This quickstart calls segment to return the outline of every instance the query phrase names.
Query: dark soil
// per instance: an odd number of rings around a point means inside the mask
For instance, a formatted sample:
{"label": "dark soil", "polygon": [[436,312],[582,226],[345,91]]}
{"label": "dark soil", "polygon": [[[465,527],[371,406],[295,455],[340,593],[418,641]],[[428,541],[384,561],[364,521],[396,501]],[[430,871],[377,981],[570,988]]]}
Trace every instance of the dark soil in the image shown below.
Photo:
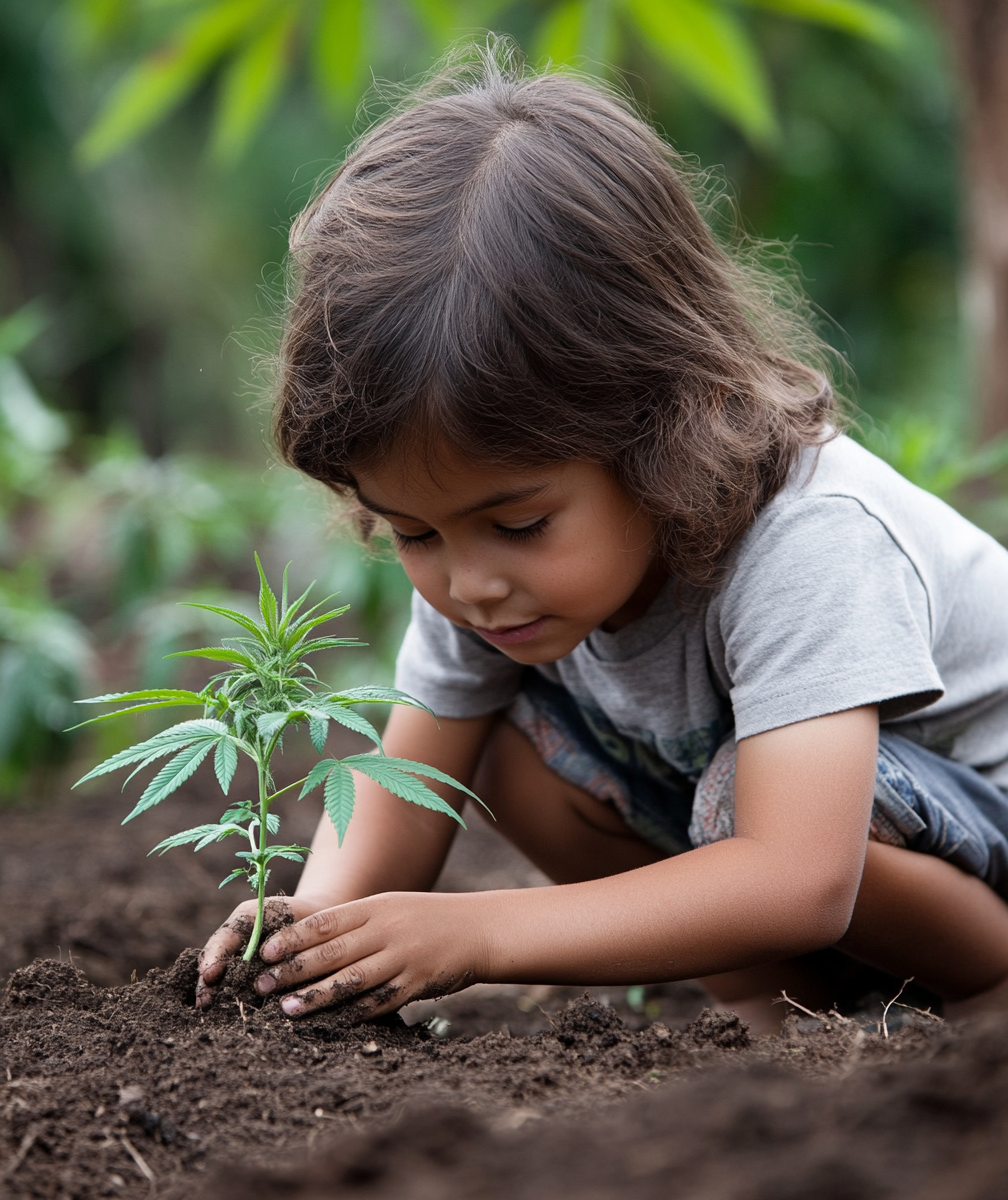
{"label": "dark soil", "polygon": [[[897,1196],[925,1200],[998,1200],[1008,1192],[1008,1018],[955,1027],[903,1010],[885,1038],[869,1020],[793,1014],[782,1037],[752,1039],[736,1016],[703,1011],[704,993],[693,984],[579,993],[559,988],[481,987],[408,1007],[401,1016],[358,1027],[337,1011],[291,1023],[274,999],[256,1000],[233,978],[202,1015],[194,1009],[195,950],[244,893],[215,886],[230,867],[228,848],[145,861],[146,849],[170,831],[214,816],[220,802],[198,776],[185,796],[120,830],[126,803],[118,794],[0,813],[0,978],[11,972],[0,1008],[0,1196],[54,1198],[131,1197],[313,1200],[343,1195],[410,1200],[515,1197],[581,1200],[669,1197],[697,1200],[856,1200]],[[544,879],[477,822],[459,840],[440,887],[538,886]],[[294,841],[309,835],[318,811],[289,805],[283,833]],[[296,877],[277,872],[273,890],[291,890]]]}

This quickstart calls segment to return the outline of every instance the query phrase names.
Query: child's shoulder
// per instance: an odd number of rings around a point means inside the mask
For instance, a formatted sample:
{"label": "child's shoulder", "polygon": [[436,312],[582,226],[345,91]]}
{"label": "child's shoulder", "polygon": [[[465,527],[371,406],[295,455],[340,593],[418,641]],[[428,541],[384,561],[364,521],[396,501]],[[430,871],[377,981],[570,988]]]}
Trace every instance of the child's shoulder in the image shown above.
{"label": "child's shoulder", "polygon": [[874,454],[843,434],[821,445],[804,450],[787,483],[758,516],[744,542],[749,551],[783,540],[807,541],[813,537],[821,544],[842,546],[852,538],[856,543],[870,528],[883,533],[919,569],[952,563],[979,555],[1008,562],[1008,551],[941,499],[915,485]]}

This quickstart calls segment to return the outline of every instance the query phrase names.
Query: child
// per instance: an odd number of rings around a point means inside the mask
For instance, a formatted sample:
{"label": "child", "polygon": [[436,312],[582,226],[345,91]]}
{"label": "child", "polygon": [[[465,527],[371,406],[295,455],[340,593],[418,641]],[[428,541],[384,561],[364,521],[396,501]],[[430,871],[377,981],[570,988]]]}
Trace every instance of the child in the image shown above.
{"label": "child", "polygon": [[[366,135],[292,231],[296,282],[282,354],[276,436],[287,461],[355,501],[364,526],[386,519],[416,593],[396,683],[438,713],[396,708],[387,726],[386,752],[436,766],[479,791],[503,832],[558,884],[550,889],[431,894],[456,828],[446,817],[406,805],[365,778],[343,848],[324,817],[290,910],[295,921],[265,943],[259,992],[299,985],[282,1006],[292,1016],[353,996],[365,1015],[483,981],[625,984],[696,978],[762,1030],[780,1023],[780,988],[812,1007],[835,1000],[823,947],[935,990],[953,1011],[1000,1004],[1008,990],[1008,551],[838,432],[840,424],[815,340],[761,278],[727,258],[704,223],[676,155],[618,96],[565,75],[530,76],[497,66],[491,53],[475,76],[440,82]],[[238,943],[243,905],[204,949],[198,1001],[205,1004]]]}

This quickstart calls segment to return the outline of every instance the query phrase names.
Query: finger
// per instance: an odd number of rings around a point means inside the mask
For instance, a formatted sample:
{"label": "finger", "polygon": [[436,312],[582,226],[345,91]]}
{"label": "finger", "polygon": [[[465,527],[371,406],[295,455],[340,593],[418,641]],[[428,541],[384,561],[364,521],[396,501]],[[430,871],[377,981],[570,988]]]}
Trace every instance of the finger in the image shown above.
{"label": "finger", "polygon": [[250,936],[254,922],[255,902],[247,902],[234,910],[231,915],[211,936],[200,953],[198,963],[200,978],[204,985],[217,984],[223,976],[227,964]]}
{"label": "finger", "polygon": [[255,985],[260,994],[268,994],[275,990],[293,987],[301,983],[331,975],[338,970],[377,952],[381,947],[373,936],[367,937],[366,926],[357,928],[285,959],[261,974],[256,980]]}
{"label": "finger", "polygon": [[343,968],[335,974],[293,994],[284,997],[281,1001],[281,1008],[289,1017],[299,1017],[350,999],[362,992],[381,987],[398,973],[391,965],[387,955],[374,955]]}
{"label": "finger", "polygon": [[303,951],[327,942],[360,926],[366,921],[366,906],[358,902],[318,910],[299,921],[280,929],[269,938],[260,949],[260,957],[268,963],[289,958]]}

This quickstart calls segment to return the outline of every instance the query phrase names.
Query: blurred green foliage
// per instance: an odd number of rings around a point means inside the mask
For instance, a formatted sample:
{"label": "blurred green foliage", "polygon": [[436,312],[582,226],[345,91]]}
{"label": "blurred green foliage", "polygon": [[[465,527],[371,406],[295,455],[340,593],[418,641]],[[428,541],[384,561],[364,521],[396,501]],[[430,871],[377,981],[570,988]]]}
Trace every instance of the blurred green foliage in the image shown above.
{"label": "blurred green foliage", "polygon": [[295,584],[318,583],[354,606],[347,618],[372,649],[343,660],[344,684],[389,678],[410,590],[392,555],[369,561],[335,525],[325,496],[280,467],[265,465],[257,356],[272,349],[283,295],[283,258],[288,221],[384,102],[381,91],[362,101],[372,76],[399,81],[424,73],[457,37],[492,29],[512,35],[531,57],[603,72],[628,87],[680,151],[721,172],[746,229],[788,247],[834,345],[849,362],[865,442],[915,481],[954,501],[998,536],[1008,535],[1004,444],[977,449],[972,445],[971,386],[958,299],[957,90],[927,6],[912,0],[116,0],[5,0],[0,10],[0,340],[0,792],[10,792],[70,748],[60,731],[73,696],[130,684],[138,669],[147,683],[181,683],[162,655],[220,634],[175,602],[194,590],[234,608],[251,604],[250,549],[259,547],[272,574],[290,558]]}
{"label": "blurred green foliage", "polygon": [[[394,6],[349,0],[178,0],[170,5],[161,0],[77,0],[72,7],[74,39],[92,46],[150,47],[120,77],[78,147],[83,161],[90,166],[106,161],[167,116],[211,76],[216,76],[212,153],[217,162],[232,163],[242,155],[303,59],[321,106],[341,107],[361,94],[376,52],[376,35],[395,12]],[[450,0],[416,0],[398,6],[424,36],[436,56],[450,39],[468,28],[518,20],[530,26],[529,43],[537,60],[564,63],[586,57],[601,62],[618,58],[617,46],[628,32],[644,40],[661,62],[756,144],[774,143],[780,137],[769,80],[742,7],[719,0],[561,0],[524,6],[528,13],[509,12],[505,3],[455,3]],[[890,12],[861,0],[748,0],[749,5],[832,27],[882,45],[895,46],[902,40],[902,26]]]}

